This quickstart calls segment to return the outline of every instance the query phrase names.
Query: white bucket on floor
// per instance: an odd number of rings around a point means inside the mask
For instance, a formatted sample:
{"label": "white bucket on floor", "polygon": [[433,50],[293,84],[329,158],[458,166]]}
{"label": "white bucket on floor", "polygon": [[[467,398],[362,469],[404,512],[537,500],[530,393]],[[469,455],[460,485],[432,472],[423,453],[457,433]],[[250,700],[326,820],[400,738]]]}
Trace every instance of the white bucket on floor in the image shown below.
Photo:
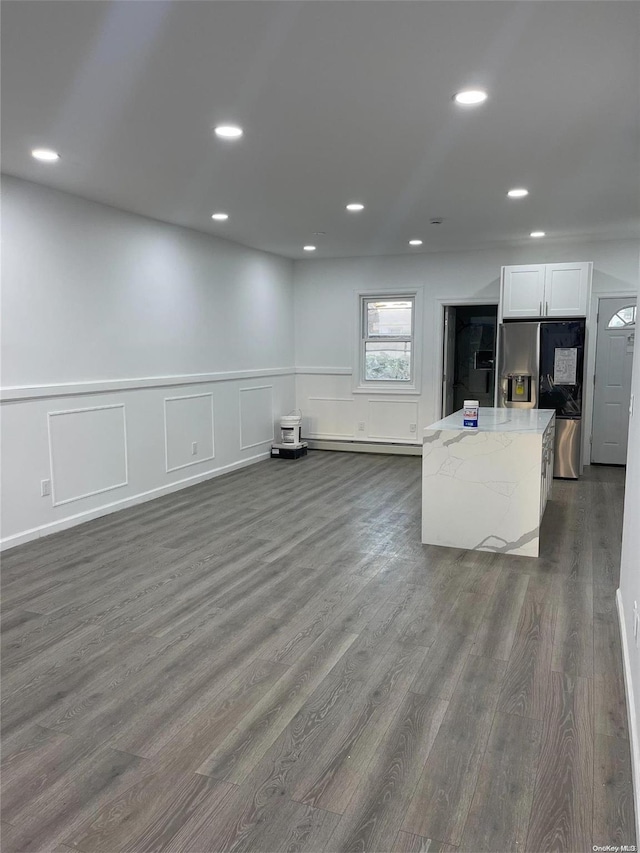
{"label": "white bucket on floor", "polygon": [[301,438],[301,415],[287,415],[280,418],[281,436],[281,444],[300,444]]}

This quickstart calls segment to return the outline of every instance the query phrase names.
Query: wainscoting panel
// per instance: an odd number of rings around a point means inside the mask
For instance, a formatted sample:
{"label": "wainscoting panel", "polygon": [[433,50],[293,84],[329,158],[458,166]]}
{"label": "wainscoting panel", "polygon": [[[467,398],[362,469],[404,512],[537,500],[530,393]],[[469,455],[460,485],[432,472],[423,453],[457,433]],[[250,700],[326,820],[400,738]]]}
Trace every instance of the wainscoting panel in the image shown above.
{"label": "wainscoting panel", "polygon": [[244,450],[272,442],[274,438],[273,385],[255,387],[239,389],[240,407],[240,449]]}
{"label": "wainscoting panel", "polygon": [[[277,418],[295,408],[295,378],[292,372],[267,379],[248,375],[244,370],[241,378],[176,388],[144,387],[55,400],[48,398],[16,399],[1,405],[4,449],[2,457],[0,551],[193,485],[267,458]],[[42,497],[40,484],[47,479],[52,480],[52,494]],[[255,445],[254,449],[240,449],[241,420],[243,445]],[[197,456],[191,455],[193,441],[197,442]],[[211,399],[215,406],[212,420]]]}
{"label": "wainscoting panel", "polygon": [[[406,440],[411,439],[416,440],[418,420],[418,403],[411,401],[399,401],[369,400],[369,438],[374,439]],[[411,424],[416,425],[411,433]]]}
{"label": "wainscoting panel", "polygon": [[125,486],[128,482],[128,468],[125,408],[123,403],[89,408],[48,412],[49,449],[53,507],[68,503]]}
{"label": "wainscoting panel", "polygon": [[214,459],[214,406],[212,393],[198,394],[164,398],[165,451],[166,473]]}
{"label": "wainscoting panel", "polygon": [[303,431],[307,437],[347,438],[354,438],[355,417],[354,402],[352,398],[322,397],[308,397],[309,410],[304,413],[306,427]]}

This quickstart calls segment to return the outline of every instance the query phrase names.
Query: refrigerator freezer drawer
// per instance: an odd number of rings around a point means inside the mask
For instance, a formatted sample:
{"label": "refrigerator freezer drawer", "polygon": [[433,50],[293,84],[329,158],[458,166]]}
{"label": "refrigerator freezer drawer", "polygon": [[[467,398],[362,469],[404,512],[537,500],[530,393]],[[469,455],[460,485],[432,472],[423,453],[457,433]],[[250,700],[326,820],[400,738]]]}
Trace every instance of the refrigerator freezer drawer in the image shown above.
{"label": "refrigerator freezer drawer", "polygon": [[580,471],[581,427],[581,418],[571,419],[556,418],[554,477],[559,478],[578,479]]}

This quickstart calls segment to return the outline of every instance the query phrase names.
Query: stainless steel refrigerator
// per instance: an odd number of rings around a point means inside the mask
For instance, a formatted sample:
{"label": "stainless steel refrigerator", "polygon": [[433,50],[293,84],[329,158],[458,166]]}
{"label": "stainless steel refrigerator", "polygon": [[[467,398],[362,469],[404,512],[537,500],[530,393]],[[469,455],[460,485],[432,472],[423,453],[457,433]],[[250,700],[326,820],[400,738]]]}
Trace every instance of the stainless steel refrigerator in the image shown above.
{"label": "stainless steel refrigerator", "polygon": [[582,435],[582,412],[584,365],[585,320],[561,321],[512,321],[501,324],[499,337],[498,406],[509,408],[527,408],[556,409],[556,422],[554,477],[578,479],[580,468],[580,455]]}

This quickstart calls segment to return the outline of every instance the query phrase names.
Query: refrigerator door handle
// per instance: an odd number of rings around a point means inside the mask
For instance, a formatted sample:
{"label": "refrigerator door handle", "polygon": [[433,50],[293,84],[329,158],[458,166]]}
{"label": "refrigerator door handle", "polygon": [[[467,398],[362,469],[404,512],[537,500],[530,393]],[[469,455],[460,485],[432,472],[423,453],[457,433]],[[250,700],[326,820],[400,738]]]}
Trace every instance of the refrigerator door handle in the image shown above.
{"label": "refrigerator door handle", "polygon": [[540,390],[541,372],[540,368],[541,362],[541,323],[538,323],[535,347],[535,373],[532,379],[532,400],[535,408],[539,408]]}
{"label": "refrigerator door handle", "polygon": [[509,379],[508,375],[504,375],[500,377],[500,381],[502,400],[506,406],[508,400],[508,385]]}

